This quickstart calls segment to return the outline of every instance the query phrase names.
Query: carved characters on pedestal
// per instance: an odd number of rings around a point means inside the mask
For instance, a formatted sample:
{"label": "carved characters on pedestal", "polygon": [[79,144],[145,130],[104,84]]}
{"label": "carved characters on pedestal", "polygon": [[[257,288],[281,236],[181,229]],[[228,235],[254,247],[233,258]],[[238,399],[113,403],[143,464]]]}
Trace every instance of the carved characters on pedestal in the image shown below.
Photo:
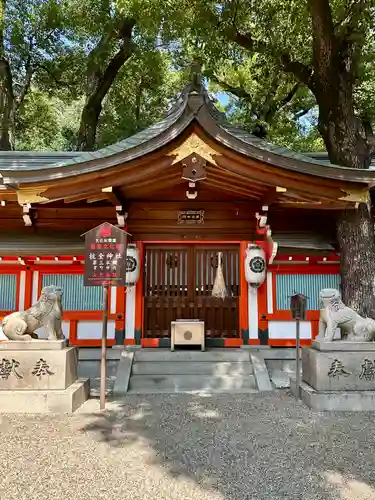
{"label": "carved characters on pedestal", "polygon": [[19,368],[20,366],[20,362],[12,358],[13,359],[2,358],[0,361],[0,379],[7,380],[10,376],[14,376],[19,379],[22,379],[23,377],[20,372]]}
{"label": "carved characters on pedestal", "polygon": [[52,372],[50,367],[46,360],[42,358],[40,358],[37,362],[32,372],[32,375],[36,376],[40,381],[43,376],[50,375],[54,375],[54,372]]}
{"label": "carved characters on pedestal", "polygon": [[[0,361],[0,380],[8,380],[12,375],[18,379],[24,379],[26,375],[25,369],[21,370],[21,362],[15,359],[2,358]],[[52,376],[56,374],[52,369],[48,361],[44,358],[40,358],[31,369],[31,375],[36,377],[40,380],[45,376]]]}
{"label": "carved characters on pedestal", "polygon": [[337,359],[334,359],[332,363],[328,372],[328,376],[334,378],[338,378],[341,376],[348,376],[352,374],[346,370],[341,360]]}
{"label": "carved characters on pedestal", "polygon": [[375,360],[371,360],[367,358],[364,359],[359,368],[359,366],[353,369],[355,371],[353,372],[348,371],[343,362],[339,359],[335,357],[332,362],[329,369],[327,374],[330,378],[339,380],[340,376],[346,377],[351,376],[358,377],[361,381],[374,382],[375,378]]}
{"label": "carved characters on pedestal", "polygon": [[361,380],[373,381],[375,377],[375,361],[372,361],[366,358],[365,358],[363,363],[361,366],[362,369],[360,374],[359,377]]}

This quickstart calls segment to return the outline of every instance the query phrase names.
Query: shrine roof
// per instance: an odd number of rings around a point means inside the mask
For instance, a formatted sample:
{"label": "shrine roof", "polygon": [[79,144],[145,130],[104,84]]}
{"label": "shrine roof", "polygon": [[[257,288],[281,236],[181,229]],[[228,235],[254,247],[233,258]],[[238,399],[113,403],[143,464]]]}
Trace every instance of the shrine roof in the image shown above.
{"label": "shrine roof", "polygon": [[37,170],[47,168],[52,165],[59,162],[63,162],[76,157],[78,153],[74,151],[43,152],[39,151],[0,151],[0,171],[14,171]]}
{"label": "shrine roof", "polygon": [[60,179],[103,170],[131,161],[153,152],[167,145],[175,139],[194,122],[197,122],[210,138],[221,145],[241,155],[284,169],[326,178],[373,185],[375,181],[374,169],[362,170],[332,165],[324,154],[316,153],[302,154],[267,142],[229,123],[223,113],[219,112],[213,101],[203,87],[190,84],[185,88],[163,120],[136,134],[112,145],[92,152],[62,152],[50,153],[28,152],[0,152],[0,182],[2,176],[4,184],[41,182]]}
{"label": "shrine roof", "polygon": [[[318,160],[319,162],[324,164],[328,166],[334,165],[330,162],[328,154],[326,151],[320,151],[318,152],[304,152],[303,154],[313,159],[314,160]],[[369,169],[370,170],[375,170],[375,158],[373,155],[372,160]]]}

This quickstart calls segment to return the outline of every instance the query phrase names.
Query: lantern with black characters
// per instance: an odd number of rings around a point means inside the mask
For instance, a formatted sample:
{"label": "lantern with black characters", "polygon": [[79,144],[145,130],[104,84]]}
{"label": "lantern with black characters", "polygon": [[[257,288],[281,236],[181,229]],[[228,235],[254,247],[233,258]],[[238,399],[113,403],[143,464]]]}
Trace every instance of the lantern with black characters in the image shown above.
{"label": "lantern with black characters", "polygon": [[245,274],[246,280],[252,287],[257,288],[265,281],[266,275],[266,257],[265,252],[263,248],[257,244],[250,244],[246,250],[245,259]]}
{"label": "lantern with black characters", "polygon": [[140,275],[140,258],[139,251],[135,244],[130,244],[127,246],[126,267],[126,286],[134,286],[139,279]]}

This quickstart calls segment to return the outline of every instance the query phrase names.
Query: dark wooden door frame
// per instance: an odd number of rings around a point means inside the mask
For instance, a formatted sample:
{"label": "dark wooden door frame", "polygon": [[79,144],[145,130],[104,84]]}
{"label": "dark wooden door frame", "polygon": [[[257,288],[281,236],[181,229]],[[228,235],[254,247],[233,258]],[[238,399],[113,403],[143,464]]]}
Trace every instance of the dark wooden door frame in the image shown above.
{"label": "dark wooden door frame", "polygon": [[[177,314],[180,318],[186,317],[188,319],[190,316],[199,317],[203,311],[205,318],[207,313],[214,315],[205,323],[209,325],[211,319],[211,326],[216,324],[215,318],[215,314],[219,313],[224,317],[225,313],[221,309],[218,301],[213,308],[213,299],[206,295],[204,291],[211,284],[200,281],[204,275],[208,276],[209,271],[205,268],[208,264],[207,257],[202,253],[203,269],[199,269],[197,255],[202,246],[206,246],[208,251],[229,251],[235,249],[237,256],[234,265],[236,268],[237,277],[236,275],[237,282],[232,284],[237,290],[237,294],[231,298],[236,300],[236,319],[234,330],[230,327],[228,332],[232,331],[234,335],[228,333],[226,337],[240,337],[239,327],[240,311],[240,294],[245,292],[241,289],[240,268],[240,242],[224,241],[196,241],[172,241],[144,242],[144,252],[146,256],[147,248],[153,248],[160,251],[158,258],[163,259],[170,250],[173,257],[173,252],[186,250],[187,254],[182,260],[187,269],[178,270],[175,275],[173,271],[165,274],[163,279],[157,278],[158,286],[160,283],[161,292],[158,299],[155,298],[155,302],[159,302],[157,306],[158,323],[161,329],[160,336],[165,336],[164,321],[164,314],[168,311],[169,316],[173,315],[172,308],[177,306],[178,311],[187,311],[187,313]],[[150,311],[147,297],[151,300],[152,294],[146,296],[146,288],[150,279],[147,275],[147,271],[146,264],[143,271],[144,275],[143,306],[145,312],[143,316],[143,327],[144,337],[157,338],[157,335],[148,336],[147,321]],[[177,273],[187,273],[187,281],[186,285],[178,282],[182,279],[177,277]],[[168,282],[173,280],[177,278],[177,284],[176,291],[170,295],[172,289],[175,285]],[[157,271],[159,274],[165,264],[161,259]],[[186,289],[186,296],[181,292],[177,292],[180,286]],[[224,326],[223,319],[222,324],[223,330],[222,335],[216,335],[218,337],[224,336]],[[201,296],[198,291],[199,286],[203,287]],[[204,273],[198,279],[196,275],[200,273]],[[211,335],[215,336],[215,330],[211,330]],[[194,311],[192,316],[191,310],[193,306]],[[162,302],[166,300],[167,306]],[[167,335],[169,336],[169,326]],[[225,323],[228,324],[228,318]],[[230,314],[229,310],[226,314]],[[174,298],[175,293],[177,298]]]}

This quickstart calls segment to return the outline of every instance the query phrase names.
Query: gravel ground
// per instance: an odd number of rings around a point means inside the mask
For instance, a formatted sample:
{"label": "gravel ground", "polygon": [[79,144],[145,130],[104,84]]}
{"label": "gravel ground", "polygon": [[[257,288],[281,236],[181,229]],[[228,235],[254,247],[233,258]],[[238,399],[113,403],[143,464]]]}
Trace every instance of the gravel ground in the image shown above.
{"label": "gravel ground", "polygon": [[89,500],[104,499],[181,500],[294,499],[375,500],[375,414],[313,413],[286,393],[267,394],[199,396],[194,395],[165,395],[129,396],[122,402],[112,406],[103,414],[89,410],[98,403],[90,400],[83,411],[70,416],[31,416],[2,415],[0,422],[0,500]]}

